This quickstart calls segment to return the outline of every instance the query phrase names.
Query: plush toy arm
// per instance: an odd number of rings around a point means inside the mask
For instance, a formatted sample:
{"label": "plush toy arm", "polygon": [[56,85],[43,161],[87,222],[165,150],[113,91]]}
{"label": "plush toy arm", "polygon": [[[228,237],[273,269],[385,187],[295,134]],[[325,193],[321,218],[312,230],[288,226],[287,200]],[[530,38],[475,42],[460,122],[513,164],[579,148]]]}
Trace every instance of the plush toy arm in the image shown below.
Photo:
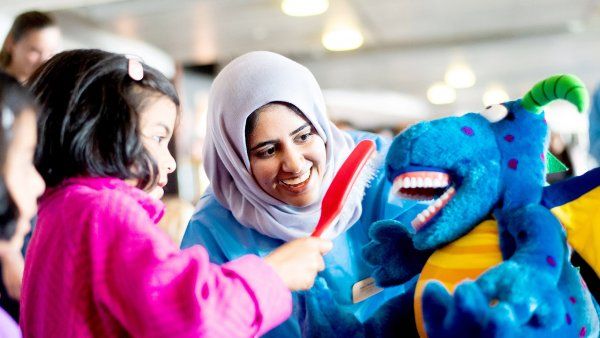
{"label": "plush toy arm", "polygon": [[406,282],[421,272],[423,266],[430,255],[432,251],[423,251],[415,249],[412,240],[412,238],[415,232],[413,228],[395,220],[384,220],[373,223],[369,231],[369,234],[372,240],[363,248],[363,255],[366,261],[375,267],[373,275],[379,286],[388,286],[400,284]]}
{"label": "plush toy arm", "polygon": [[465,337],[513,337],[518,336],[514,321],[511,318],[511,310],[505,303],[494,307],[490,307],[485,296],[477,284],[471,281],[464,282],[457,286],[453,295],[449,294],[445,287],[437,281],[432,281],[427,284],[423,293],[424,319],[428,338]]}
{"label": "plush toy arm", "polygon": [[509,304],[514,314],[514,320],[521,324],[554,327],[564,319],[565,313],[563,302],[557,286],[563,266],[566,262],[567,252],[565,236],[560,224],[549,210],[539,205],[529,205],[509,212],[501,211],[496,214],[500,228],[503,253],[506,260],[502,263],[483,274],[477,281],[483,292],[489,301]]}

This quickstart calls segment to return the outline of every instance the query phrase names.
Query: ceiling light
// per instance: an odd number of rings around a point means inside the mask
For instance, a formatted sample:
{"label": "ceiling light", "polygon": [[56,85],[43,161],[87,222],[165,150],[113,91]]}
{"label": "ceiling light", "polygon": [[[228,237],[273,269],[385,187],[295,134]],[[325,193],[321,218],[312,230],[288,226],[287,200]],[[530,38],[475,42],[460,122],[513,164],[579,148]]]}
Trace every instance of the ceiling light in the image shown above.
{"label": "ceiling light", "polygon": [[358,48],[362,46],[364,39],[362,33],[358,29],[351,27],[338,27],[324,33],[322,37],[322,43],[325,48],[331,51],[344,51],[353,50]]}
{"label": "ceiling light", "polygon": [[318,15],[323,13],[328,10],[329,4],[329,0],[283,0],[281,4],[281,10],[286,14],[290,16],[301,17]]}
{"label": "ceiling light", "polygon": [[483,95],[482,99],[485,106],[502,103],[510,100],[508,93],[499,85],[495,85],[487,89]]}
{"label": "ceiling light", "polygon": [[456,99],[456,92],[453,88],[442,82],[437,82],[430,87],[427,92],[427,97],[429,101],[433,104],[439,105],[453,103]]}
{"label": "ceiling light", "polygon": [[446,71],[445,76],[445,82],[450,86],[457,88],[468,88],[473,86],[476,82],[476,78],[474,73],[468,65],[464,64],[454,64]]}

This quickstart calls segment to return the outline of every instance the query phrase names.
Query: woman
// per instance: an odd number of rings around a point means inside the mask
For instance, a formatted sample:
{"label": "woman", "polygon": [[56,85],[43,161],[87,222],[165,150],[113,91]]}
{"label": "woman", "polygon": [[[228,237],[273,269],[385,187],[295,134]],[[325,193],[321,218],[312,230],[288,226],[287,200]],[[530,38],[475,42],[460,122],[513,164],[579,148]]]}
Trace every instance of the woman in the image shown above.
{"label": "woman", "polygon": [[24,83],[40,65],[56,53],[60,45],[61,37],[60,31],[53,18],[46,14],[36,11],[31,11],[23,13],[16,17],[10,30],[4,41],[0,54],[0,68],[17,79],[19,82]]}
{"label": "woman", "polygon": [[[13,294],[19,295],[21,288],[21,280],[23,272],[23,264],[21,252],[24,236],[30,230],[29,222],[35,215],[37,208],[37,199],[43,191],[45,186],[43,181],[33,164],[33,155],[36,143],[36,114],[32,99],[24,88],[13,78],[4,73],[0,72],[0,127],[0,164],[2,168],[0,180],[0,261],[4,270],[4,282]],[[16,324],[4,310],[0,309],[0,337],[20,337],[20,332]],[[13,316],[18,309],[11,308]],[[14,278],[6,278],[12,275],[14,269]],[[2,300],[4,305],[6,300],[4,295]]]}
{"label": "woman", "polygon": [[[248,253],[264,256],[283,242],[309,235],[317,223],[320,213],[320,202],[334,175],[359,139],[370,138],[375,140],[379,151],[385,153],[388,145],[381,139],[366,133],[346,133],[336,128],[327,118],[324,100],[319,85],[308,69],[278,54],[267,52],[252,52],[237,58],[224,68],[214,81],[209,98],[208,128],[204,153],[205,168],[212,185],[201,199],[183,238],[182,246],[187,247],[200,243],[206,247],[215,262],[226,262]],[[334,240],[334,248],[325,258],[327,268],[320,274],[319,289],[325,288],[342,312],[352,312],[359,320],[365,320],[381,303],[403,291],[401,287],[380,292],[370,284],[371,268],[361,258],[361,247],[369,241],[368,228],[373,221],[383,218],[397,218],[406,210],[387,203],[389,187],[380,169],[364,193],[355,193],[346,204],[340,220],[323,235]],[[295,295],[293,317],[266,335],[273,337],[296,337],[318,329],[319,319],[311,315],[310,305],[317,295],[314,291]]]}

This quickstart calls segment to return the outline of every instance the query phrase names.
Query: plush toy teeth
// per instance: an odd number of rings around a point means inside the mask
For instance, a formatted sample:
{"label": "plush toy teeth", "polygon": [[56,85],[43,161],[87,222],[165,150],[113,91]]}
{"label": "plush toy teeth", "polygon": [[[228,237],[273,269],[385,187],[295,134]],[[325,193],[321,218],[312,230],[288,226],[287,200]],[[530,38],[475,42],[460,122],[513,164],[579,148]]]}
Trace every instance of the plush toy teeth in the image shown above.
{"label": "plush toy teeth", "polygon": [[437,197],[442,195],[446,190],[450,184],[451,180],[449,175],[445,173],[434,171],[414,171],[400,174],[394,179],[393,183],[392,190],[402,198],[417,200],[432,200]]}
{"label": "plush toy teeth", "polygon": [[411,224],[416,231],[420,230],[436,215],[441,211],[452,198],[456,192],[454,186],[450,186],[444,193],[431,204],[430,204],[428,208],[424,210],[420,213],[412,220]]}

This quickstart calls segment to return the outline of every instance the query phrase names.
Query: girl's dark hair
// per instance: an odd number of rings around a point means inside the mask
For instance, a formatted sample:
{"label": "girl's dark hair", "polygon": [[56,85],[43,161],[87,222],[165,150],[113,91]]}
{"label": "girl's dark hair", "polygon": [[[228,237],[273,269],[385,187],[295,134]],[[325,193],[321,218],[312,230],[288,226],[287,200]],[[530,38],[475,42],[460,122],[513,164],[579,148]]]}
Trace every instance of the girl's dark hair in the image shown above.
{"label": "girl's dark hair", "polygon": [[41,112],[38,122],[38,143],[35,155],[35,165],[49,188],[55,186],[67,178],[78,176],[114,177],[122,179],[137,179],[139,188],[145,189],[155,185],[158,179],[158,167],[143,145],[139,128],[140,113],[150,97],[164,95],[179,107],[179,100],[174,87],[165,76],[155,69],[143,64],[143,78],[135,81],[128,73],[129,59],[125,56],[98,50],[72,50],[56,54],[35,72],[30,80],[31,90],[40,106]]}
{"label": "girl's dark hair", "polygon": [[4,170],[8,148],[13,138],[13,127],[20,114],[27,109],[36,110],[33,99],[26,89],[21,86],[18,81],[9,75],[0,71],[0,168],[2,168],[2,174],[0,177],[0,239],[4,240],[8,240],[14,235],[16,228],[16,223],[18,216],[18,209],[13,199],[7,189],[4,174]]}
{"label": "girl's dark hair", "polygon": [[8,41],[11,40],[14,44],[23,38],[28,33],[33,30],[37,30],[56,25],[55,20],[47,14],[37,11],[30,11],[21,14],[16,17],[5,39],[0,52],[0,68],[5,68],[9,66],[11,62],[11,55],[8,51]]}

